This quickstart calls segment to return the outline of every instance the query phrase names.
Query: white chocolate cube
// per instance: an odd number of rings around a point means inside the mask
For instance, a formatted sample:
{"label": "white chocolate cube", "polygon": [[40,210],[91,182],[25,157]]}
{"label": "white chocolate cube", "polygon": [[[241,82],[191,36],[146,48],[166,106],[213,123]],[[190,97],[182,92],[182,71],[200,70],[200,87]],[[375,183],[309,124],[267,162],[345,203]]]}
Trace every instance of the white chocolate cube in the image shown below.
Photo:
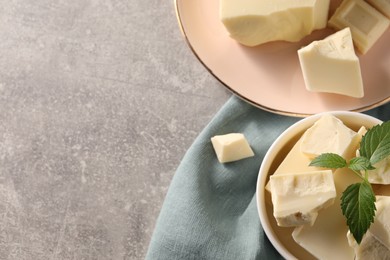
{"label": "white chocolate cube", "polygon": [[360,244],[357,243],[349,231],[347,235],[349,244],[354,250],[356,255],[355,260],[376,259],[390,259],[390,222],[388,217],[390,213],[390,197],[386,196],[376,196],[376,200],[375,204],[377,209],[374,221],[367,232],[364,236]]}
{"label": "white chocolate cube", "polygon": [[[368,181],[372,184],[376,184],[389,185],[390,183],[390,155],[382,160],[374,164],[373,166],[375,169],[369,171],[368,177]],[[358,149],[356,152],[356,157],[360,156],[360,153]],[[361,171],[362,175],[364,176],[364,171]]]}
{"label": "white chocolate cube", "polygon": [[217,156],[219,162],[224,163],[235,161],[246,158],[254,156],[254,154],[251,148],[244,135],[240,133],[232,133],[224,135],[218,135],[211,138],[211,141]]}
{"label": "white chocolate cube", "polygon": [[318,120],[306,131],[302,137],[301,147],[301,151],[309,157],[313,158],[324,153],[334,153],[339,155],[346,159],[349,159],[355,156],[356,148],[360,139],[360,135],[343,124],[341,120],[330,114],[325,114]]}
{"label": "white chocolate cube", "polygon": [[344,0],[335,12],[328,22],[329,26],[339,30],[348,27],[351,29],[353,41],[358,50],[364,55],[383,34],[388,28],[390,23],[389,19],[382,14],[366,2],[362,0]]}
{"label": "white chocolate cube", "polygon": [[355,53],[351,33],[348,27],[333,34],[322,40],[316,41],[298,50],[298,55],[302,71],[306,89],[313,92],[319,92],[334,93],[359,98],[364,97],[364,91],[359,60]]}
{"label": "white chocolate cube", "polygon": [[390,249],[390,221],[389,217],[390,213],[390,197],[388,196],[376,196],[376,203],[375,201],[376,208],[376,212],[374,221],[371,225],[369,230],[373,236],[374,235],[389,251]]}
{"label": "white chocolate cube", "polygon": [[381,243],[376,237],[372,235],[370,231],[367,231],[362,240],[360,244],[357,243],[352,234],[348,230],[347,236],[349,244],[354,250],[355,254],[355,256],[354,260],[381,259],[390,259],[390,250]]}
{"label": "white chocolate cube", "polygon": [[306,225],[295,228],[292,234],[294,241],[318,259],[354,259],[354,250],[349,247],[347,238],[346,236],[348,229],[345,218],[342,213],[340,205],[340,199],[343,191],[351,184],[361,181],[349,168],[342,168],[335,171],[333,175],[334,181],[336,188],[336,197],[334,203],[320,212],[315,222],[312,226]]}
{"label": "white chocolate cube", "polygon": [[220,0],[220,18],[232,38],[244,45],[250,46],[254,46],[271,41],[282,40],[293,42],[299,41],[305,36],[311,33],[313,30],[325,28],[328,20],[329,0],[234,0]]}
{"label": "white chocolate cube", "polygon": [[316,218],[320,209],[325,208],[333,203],[336,196],[336,191],[333,178],[333,174],[331,170],[324,170],[320,171],[316,171],[300,173],[292,173],[272,175],[270,178],[270,183],[272,198],[274,216],[279,226],[289,227],[290,226],[298,226],[307,224],[312,225]]}

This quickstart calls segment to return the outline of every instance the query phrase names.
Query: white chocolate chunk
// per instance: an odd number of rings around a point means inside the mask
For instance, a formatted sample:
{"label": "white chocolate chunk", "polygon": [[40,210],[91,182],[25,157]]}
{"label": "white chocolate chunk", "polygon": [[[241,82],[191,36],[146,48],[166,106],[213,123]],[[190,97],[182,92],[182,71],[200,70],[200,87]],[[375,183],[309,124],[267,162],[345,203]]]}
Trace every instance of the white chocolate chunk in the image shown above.
{"label": "white chocolate chunk", "polygon": [[[373,167],[376,169],[372,170],[369,170],[368,175],[368,181],[373,184],[381,184],[386,185],[390,184],[390,156],[374,164]],[[356,151],[356,156],[360,156],[359,150]],[[364,174],[363,170],[361,174]]]}
{"label": "white chocolate chunk", "polygon": [[390,1],[388,0],[367,0],[368,3],[374,7],[384,15],[388,18],[390,18]]}
{"label": "white chocolate chunk", "polygon": [[325,28],[327,23],[329,6],[329,0],[234,0],[220,0],[220,18],[232,38],[244,45],[253,46],[272,41],[281,40],[296,42],[312,32],[313,30]]}
{"label": "white chocolate chunk", "polygon": [[219,162],[223,163],[235,161],[254,156],[254,154],[251,148],[244,135],[240,133],[232,133],[224,135],[218,135],[211,138],[211,141]]}
{"label": "white chocolate chunk", "polygon": [[321,211],[315,222],[312,226],[306,225],[295,228],[292,234],[294,240],[305,249],[318,259],[339,259],[341,260],[354,258],[354,250],[349,247],[347,236],[348,229],[345,218],[342,214],[339,202],[343,191],[351,184],[361,181],[352,171],[346,168],[335,170],[334,175],[334,181],[336,188],[336,194],[335,203]]}
{"label": "white chocolate chunk", "polygon": [[319,92],[334,93],[358,98],[362,98],[364,94],[363,84],[359,60],[355,53],[350,28],[346,28],[333,34],[322,40],[316,41],[298,50],[298,55],[302,71],[306,89],[313,92]]}
{"label": "white chocolate chunk", "polygon": [[321,171],[316,171],[300,173],[295,173],[272,175],[270,178],[270,184],[272,196],[272,200],[274,211],[274,216],[276,219],[279,226],[298,226],[306,224],[313,224],[317,216],[320,209],[325,208],[332,204],[336,195],[335,185],[333,179],[333,174],[331,170],[323,170]]}
{"label": "white chocolate chunk", "polygon": [[373,165],[375,168],[374,170],[370,170],[368,175],[368,179],[370,183],[377,184],[383,184],[385,185],[390,184],[390,157],[388,157],[384,159]]}
{"label": "white chocolate chunk", "polygon": [[301,148],[301,152],[312,158],[324,153],[334,153],[339,155],[346,159],[352,158],[355,154],[356,148],[360,139],[359,135],[355,132],[343,124],[341,120],[330,114],[325,114],[308,129],[304,134],[302,138]]}
{"label": "white chocolate chunk", "polygon": [[350,246],[354,249],[356,256],[355,260],[378,259],[390,259],[390,222],[389,218],[390,210],[390,196],[376,196],[376,200],[375,204],[377,209],[374,221],[367,232],[364,236],[360,244],[357,243],[352,234],[348,231],[347,235]]}
{"label": "white chocolate chunk", "polygon": [[390,23],[389,19],[363,0],[344,0],[335,12],[328,22],[328,25],[338,30],[348,27],[351,29],[352,37],[355,45],[362,54],[365,54],[383,34],[388,28]]}
{"label": "white chocolate chunk", "polygon": [[[385,185],[390,184],[390,157],[388,157],[373,165],[375,169],[374,170],[370,170],[368,176],[368,181],[373,184],[383,184]],[[358,134],[362,137],[367,131],[366,127],[361,127],[363,128],[359,129]],[[356,152],[356,157],[360,156],[360,153],[358,149]],[[363,170],[361,174],[364,174]]]}
{"label": "white chocolate chunk", "polygon": [[388,196],[376,196],[376,200],[375,204],[377,209],[376,212],[375,216],[374,223],[372,223],[369,230],[373,236],[375,236],[389,251],[390,249],[390,218],[389,220],[390,212],[390,197]]}
{"label": "white chocolate chunk", "polygon": [[370,231],[367,231],[359,245],[353,237],[353,235],[348,231],[347,237],[350,246],[354,249],[355,255],[354,260],[370,260],[370,259],[374,260],[378,259],[385,260],[390,260],[390,253],[389,249],[382,244],[376,237],[372,235]]}

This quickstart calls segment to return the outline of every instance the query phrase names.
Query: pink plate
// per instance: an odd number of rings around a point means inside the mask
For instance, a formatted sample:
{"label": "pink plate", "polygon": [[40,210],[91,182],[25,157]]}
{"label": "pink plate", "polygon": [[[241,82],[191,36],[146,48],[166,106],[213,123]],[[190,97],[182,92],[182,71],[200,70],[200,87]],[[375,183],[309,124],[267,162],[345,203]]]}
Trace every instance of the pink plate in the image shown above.
{"label": "pink plate", "polygon": [[[297,54],[299,48],[308,44],[312,41],[322,39],[335,31],[328,28],[314,32],[297,43],[291,43],[279,41],[265,44],[255,47],[248,47],[241,45],[231,38],[219,18],[219,0],[175,0],[176,11],[180,27],[189,46],[200,61],[211,73],[231,91],[248,102],[265,110],[280,114],[302,117],[321,112],[336,110],[363,111],[379,106],[390,101],[390,50],[389,46],[390,38],[389,28],[385,33],[365,55],[359,55],[360,62],[365,92],[365,96],[360,99],[334,94],[320,93],[314,93],[306,90]],[[330,14],[332,14],[339,2],[334,0],[331,4]]]}

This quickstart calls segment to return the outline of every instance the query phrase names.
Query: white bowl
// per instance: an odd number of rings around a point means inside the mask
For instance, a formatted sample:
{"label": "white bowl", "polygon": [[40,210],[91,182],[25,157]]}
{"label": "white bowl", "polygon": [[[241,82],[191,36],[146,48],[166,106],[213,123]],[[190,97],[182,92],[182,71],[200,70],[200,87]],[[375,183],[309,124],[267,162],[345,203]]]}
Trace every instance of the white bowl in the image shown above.
{"label": "white bowl", "polygon": [[361,113],[342,111],[332,111],[313,115],[303,119],[294,124],[284,131],[275,141],[271,146],[264,158],[260,168],[258,177],[256,195],[258,212],[262,226],[267,236],[272,244],[281,255],[286,259],[315,259],[294,241],[291,235],[294,228],[278,227],[273,216],[271,198],[270,194],[264,189],[268,181],[270,173],[273,173],[292,147],[304,132],[307,129],[325,113],[330,113],[343,121],[345,125],[356,131],[363,125],[369,128],[382,122],[378,119]]}

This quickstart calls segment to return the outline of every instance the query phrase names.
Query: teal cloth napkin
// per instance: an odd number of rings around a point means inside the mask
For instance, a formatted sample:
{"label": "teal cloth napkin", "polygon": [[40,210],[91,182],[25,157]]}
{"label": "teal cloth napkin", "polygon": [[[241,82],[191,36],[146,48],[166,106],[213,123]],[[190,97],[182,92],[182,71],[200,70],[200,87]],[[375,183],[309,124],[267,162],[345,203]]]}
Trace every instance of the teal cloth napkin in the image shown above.
{"label": "teal cloth napkin", "polygon": [[[146,258],[148,260],[173,260],[178,259],[189,260],[194,259],[198,260],[207,259],[217,260],[258,259],[282,259],[267,238],[261,226],[257,211],[255,191],[258,172],[263,158],[273,141],[287,128],[300,119],[270,113],[257,108],[233,96],[228,101],[199,135],[185,155],[174,176],[159,215]],[[244,133],[256,156],[235,162],[224,164],[218,162],[210,140],[212,136],[233,132]],[[390,120],[390,106],[383,106],[366,113],[383,120]]]}

